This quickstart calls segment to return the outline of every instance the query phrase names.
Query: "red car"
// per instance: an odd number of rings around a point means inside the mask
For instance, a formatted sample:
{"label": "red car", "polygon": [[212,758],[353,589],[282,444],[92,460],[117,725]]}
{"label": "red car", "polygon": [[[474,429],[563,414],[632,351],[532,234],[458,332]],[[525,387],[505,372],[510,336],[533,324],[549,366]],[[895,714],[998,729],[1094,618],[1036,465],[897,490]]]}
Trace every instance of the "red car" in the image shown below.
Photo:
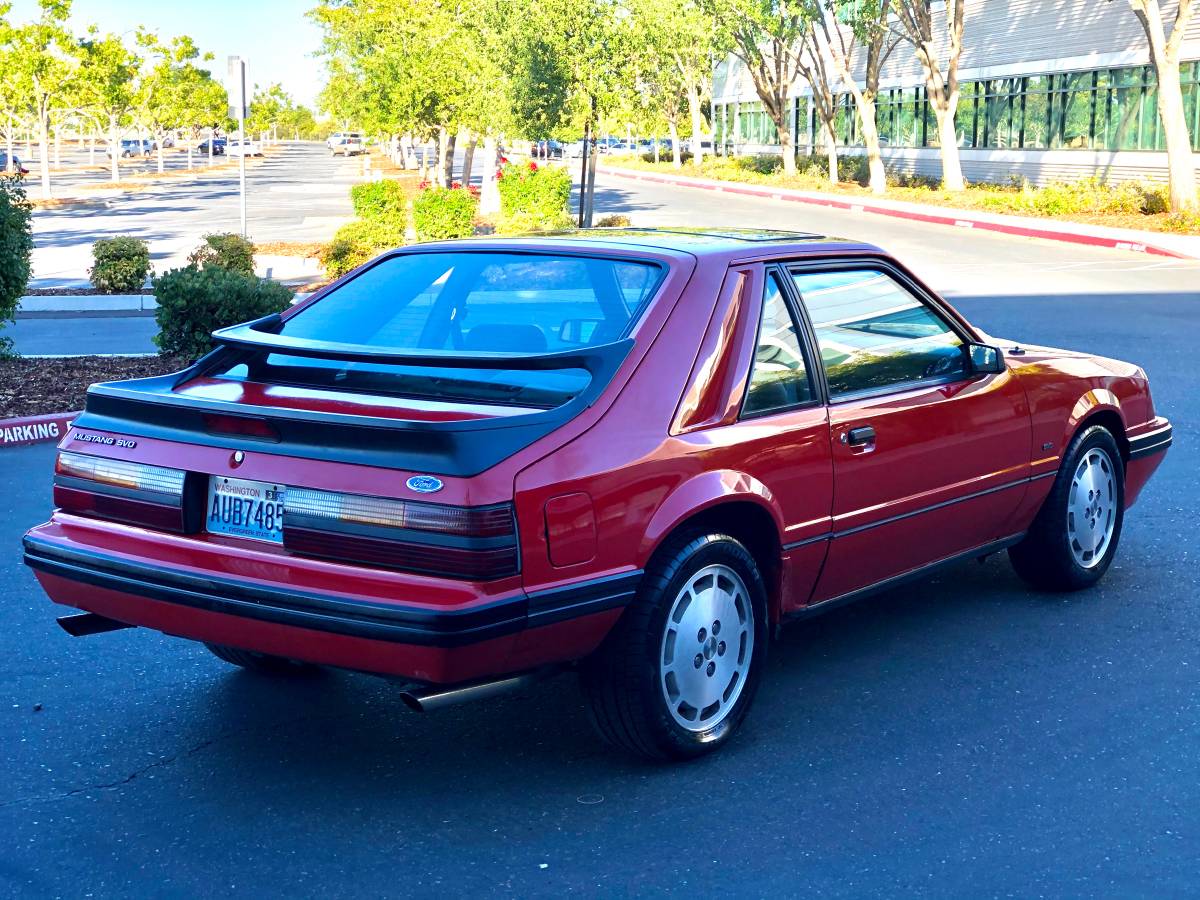
{"label": "red car", "polygon": [[222,659],[248,669],[284,673],[315,664],[383,674],[408,682],[404,700],[418,709],[492,693],[573,665],[578,668],[600,732],[616,745],[653,758],[687,757],[721,746],[737,728],[756,693],[772,628],[885,588],[941,564],[1007,549],[1018,573],[1039,589],[1076,590],[1101,579],[1116,553],[1123,519],[1171,444],[1172,426],[1154,410],[1145,372],[1130,363],[985,337],[888,254],[865,244],[770,231],[632,229],[556,237],[429,243],[389,253],[282,314],[216,332],[217,348],[181,374],[92,386],[84,412],[59,446],[52,518],[25,537],[25,557],[53,601],[87,612],[59,620],[72,635],[137,625],[204,642]]}

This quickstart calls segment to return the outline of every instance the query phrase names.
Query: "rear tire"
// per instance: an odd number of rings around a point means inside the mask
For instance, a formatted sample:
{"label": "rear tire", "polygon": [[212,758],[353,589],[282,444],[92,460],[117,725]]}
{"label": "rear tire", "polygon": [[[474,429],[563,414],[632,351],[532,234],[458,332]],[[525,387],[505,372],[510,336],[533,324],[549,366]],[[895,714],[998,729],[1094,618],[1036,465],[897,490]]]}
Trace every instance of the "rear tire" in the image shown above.
{"label": "rear tire", "polygon": [[289,676],[313,674],[319,667],[312,664],[277,656],[206,642],[205,645],[210,652],[223,661],[256,673],[277,676]]}
{"label": "rear tire", "polygon": [[1024,539],[1008,551],[1015,571],[1031,585],[1042,590],[1069,592],[1090,587],[1103,577],[1117,551],[1123,523],[1124,503],[1124,461],[1113,435],[1103,426],[1091,426],[1081,431],[1070,443],[1052,489]]}
{"label": "rear tire", "polygon": [[673,541],[657,554],[644,576],[635,599],[599,649],[581,666],[581,678],[595,728],[608,743],[632,753],[652,760],[686,759],[717,750],[733,736],[747,713],[756,692],[765,661],[767,640],[767,591],[754,558],[737,539],[720,533],[691,533]]}

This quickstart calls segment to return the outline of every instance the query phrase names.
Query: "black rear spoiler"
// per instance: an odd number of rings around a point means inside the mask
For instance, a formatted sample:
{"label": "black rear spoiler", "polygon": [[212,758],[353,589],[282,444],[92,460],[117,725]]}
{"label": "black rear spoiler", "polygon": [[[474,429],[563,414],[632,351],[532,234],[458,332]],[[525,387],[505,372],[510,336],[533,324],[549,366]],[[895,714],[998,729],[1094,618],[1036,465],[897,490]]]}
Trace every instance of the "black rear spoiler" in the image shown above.
{"label": "black rear spoiler", "polygon": [[[598,399],[634,346],[632,339],[562,352],[532,355],[498,353],[471,355],[442,352],[404,353],[336,343],[292,339],[277,334],[278,314],[213,333],[219,347],[179,374],[91,385],[83,413],[73,423],[78,428],[195,444],[462,477],[479,474],[573,419]],[[318,358],[418,366],[546,370],[583,367],[592,376],[586,388],[560,407],[515,415],[457,421],[420,421],[256,405],[176,394],[178,386],[229,364],[240,355],[266,352]],[[268,420],[280,438],[272,443],[256,437],[209,433],[204,416],[212,413]]]}

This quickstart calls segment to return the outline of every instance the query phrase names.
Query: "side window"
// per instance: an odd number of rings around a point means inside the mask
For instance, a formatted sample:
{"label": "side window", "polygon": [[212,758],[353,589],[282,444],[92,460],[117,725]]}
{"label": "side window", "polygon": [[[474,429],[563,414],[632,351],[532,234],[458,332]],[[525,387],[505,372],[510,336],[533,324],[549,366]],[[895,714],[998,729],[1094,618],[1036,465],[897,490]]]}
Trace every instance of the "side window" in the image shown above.
{"label": "side window", "polygon": [[788,408],[810,401],[813,396],[810,381],[796,328],[775,274],[769,274],[766,282],[756,352],[743,411],[744,415],[755,415]]}
{"label": "side window", "polygon": [[966,376],[967,370],[962,341],[941,317],[886,274],[876,269],[835,272],[793,272],[793,277],[815,331],[831,398],[934,378]]}

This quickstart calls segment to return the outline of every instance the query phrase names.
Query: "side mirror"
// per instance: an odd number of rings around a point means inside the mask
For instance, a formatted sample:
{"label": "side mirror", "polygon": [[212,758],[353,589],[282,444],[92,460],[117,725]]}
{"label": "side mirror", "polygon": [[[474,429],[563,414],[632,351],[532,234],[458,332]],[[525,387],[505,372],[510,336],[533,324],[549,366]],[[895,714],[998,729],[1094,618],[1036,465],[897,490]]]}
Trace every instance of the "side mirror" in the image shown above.
{"label": "side mirror", "polygon": [[564,343],[582,345],[591,344],[594,334],[603,321],[599,319],[565,319],[560,326],[559,339]]}
{"label": "side mirror", "polygon": [[970,343],[965,346],[970,373],[975,375],[1003,373],[1007,368],[1001,352],[998,348],[984,344]]}

